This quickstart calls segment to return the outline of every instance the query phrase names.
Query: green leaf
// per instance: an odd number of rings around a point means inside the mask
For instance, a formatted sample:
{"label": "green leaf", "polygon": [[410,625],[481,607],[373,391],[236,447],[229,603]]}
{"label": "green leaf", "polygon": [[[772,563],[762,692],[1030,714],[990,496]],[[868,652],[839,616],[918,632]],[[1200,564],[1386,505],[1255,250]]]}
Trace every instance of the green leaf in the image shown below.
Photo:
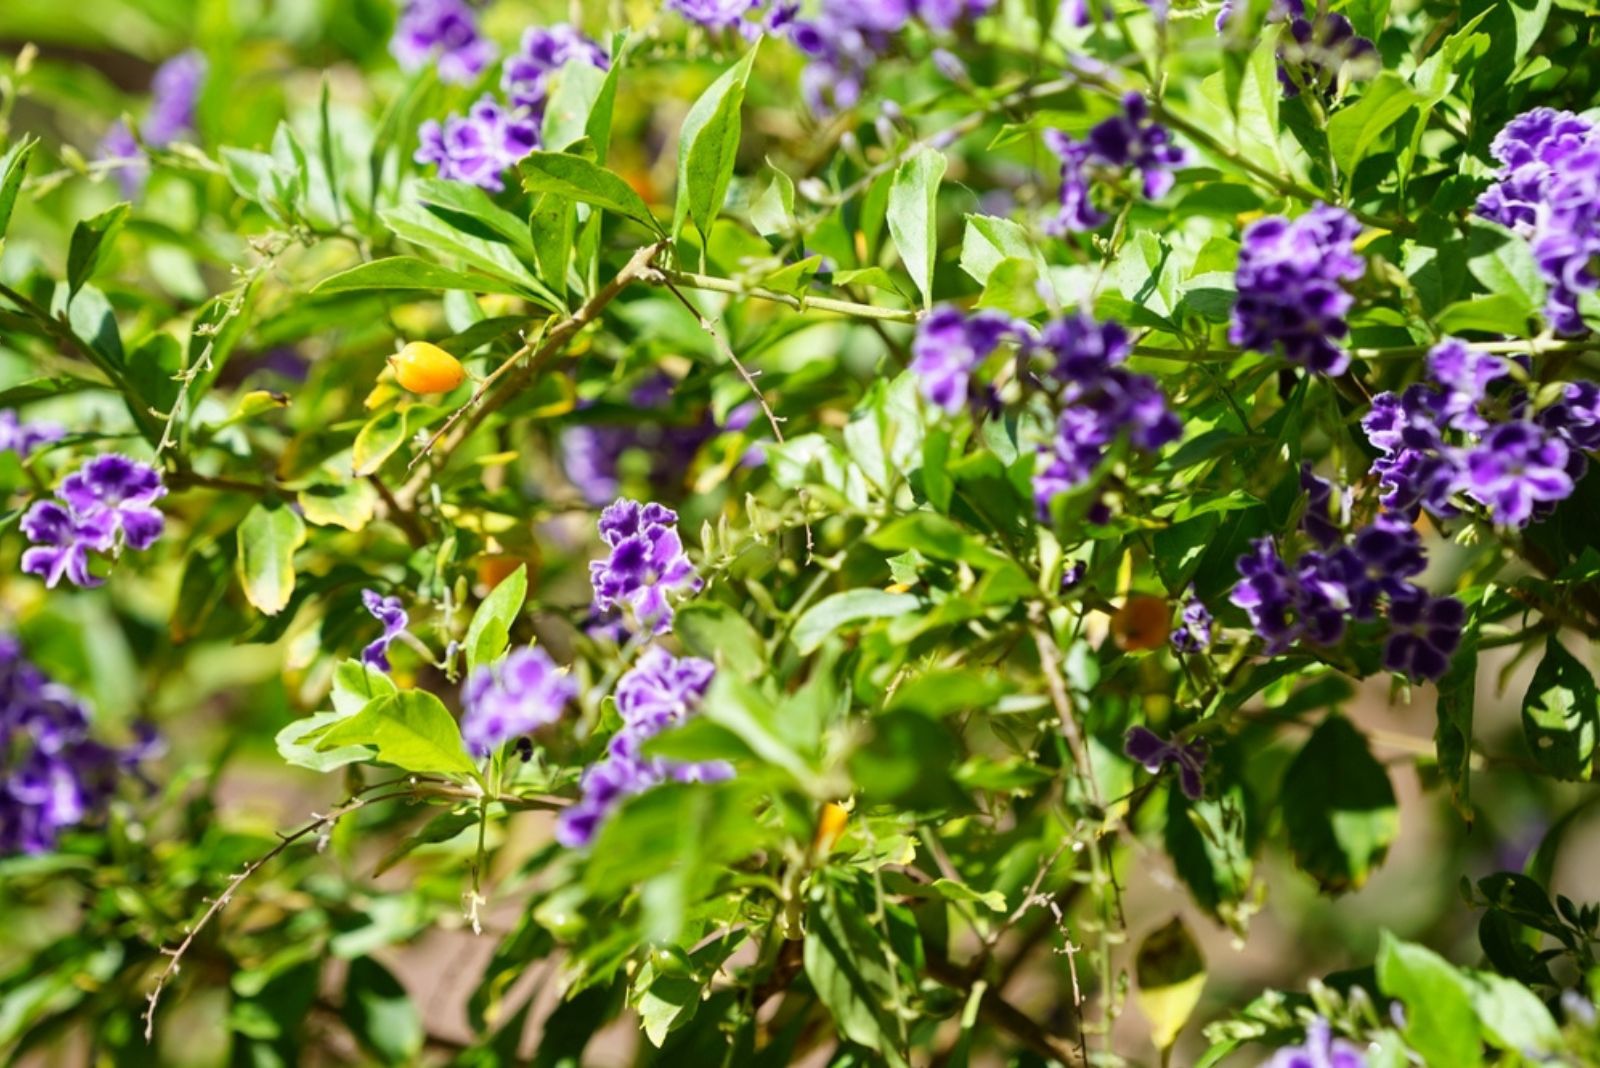
{"label": "green leaf", "polygon": [[674,213],[674,232],[680,231],[685,220],[691,220],[702,235],[708,235],[724,201],[735,163],[741,135],[741,112],[746,86],[759,45],[759,41],[740,60],[721,75],[697,100],[685,117],[679,137],[678,196]]}
{"label": "green leaf", "polygon": [[343,482],[321,481],[301,489],[296,495],[305,520],[317,526],[337,526],[353,532],[363,530],[374,516],[378,499],[377,490],[366,480],[348,480]]}
{"label": "green leaf", "polygon": [[937,196],[940,183],[947,167],[947,160],[940,151],[924,146],[906,158],[895,171],[889,194],[887,219],[891,236],[903,262],[922,295],[925,307],[931,307],[933,297],[932,280],[937,247]]}
{"label": "green leaf", "polygon": [[563,151],[588,136],[591,115],[609,88],[614,93],[615,77],[611,70],[602,70],[583,58],[568,61],[555,75],[546,102],[540,144],[547,151]]}
{"label": "green leaf", "polygon": [[1328,142],[1335,160],[1348,181],[1360,163],[1391,135],[1406,113],[1417,106],[1424,98],[1403,78],[1391,71],[1383,71],[1375,80],[1368,84],[1356,103],[1337,112],[1328,122]]}
{"label": "green leaf", "polygon": [[13,144],[0,160],[0,239],[4,238],[26,175],[27,166],[32,153],[38,142],[37,138],[24,136]]}
{"label": "green leaf", "polygon": [[406,412],[397,408],[391,408],[375,416],[366,423],[358,433],[352,448],[352,461],[353,473],[360,478],[376,473],[407,439]]}
{"label": "green leaf", "polygon": [[1453,1068],[1472,1068],[1483,1063],[1479,1025],[1470,987],[1464,977],[1444,959],[1425,947],[1400,941],[1386,931],[1382,935],[1375,969],[1381,992],[1404,1003],[1406,1025],[1403,1032],[1408,1044],[1430,1065],[1449,1065]]}
{"label": "green leaf", "polygon": [[[418,831],[406,837],[387,853],[373,870],[372,877],[377,878],[411,855],[416,849],[428,845],[448,842],[470,828],[476,827],[480,821],[480,814],[474,810],[465,812],[447,812],[438,814]],[[366,752],[359,747],[354,747],[360,752]]]}
{"label": "green leaf", "polygon": [[966,219],[960,262],[960,266],[981,285],[986,284],[995,268],[1005,259],[1017,259],[1032,262],[1039,277],[1048,277],[1048,266],[1024,227],[1012,220],[970,213]]}
{"label": "green leaf", "polygon": [[350,962],[341,1013],[352,1034],[372,1053],[386,1064],[413,1064],[422,1048],[425,1035],[421,1019],[402,985],[385,967],[369,957],[362,956]]}
{"label": "green leaf", "polygon": [[896,594],[870,589],[855,589],[832,595],[808,609],[796,622],[791,633],[791,640],[799,652],[806,654],[813,652],[832,634],[853,623],[893,618],[918,609],[922,604],[919,598],[904,594]]}
{"label": "green leaf", "polygon": [[1167,1050],[1176,1040],[1177,1036],[1197,1005],[1206,980],[1205,964],[1198,948],[1180,918],[1174,917],[1169,923],[1148,935],[1141,944],[1136,957],[1135,972],[1138,985],[1137,998],[1140,1009],[1151,1024],[1151,1037],[1158,1049]]}
{"label": "green leaf", "polygon": [[125,202],[119,203],[92,217],[78,222],[71,235],[68,258],[67,275],[69,294],[75,295],[94,274],[125,224],[131,205]]}
{"label": "green leaf", "polygon": [[907,1063],[901,1051],[906,1044],[902,1023],[891,1010],[893,983],[887,952],[876,930],[841,887],[814,900],[808,913],[803,955],[805,973],[818,997],[828,1009],[844,1038],[880,1053],[887,1064],[898,1067]]}
{"label": "green leaf", "polygon": [[821,792],[822,786],[814,762],[800,752],[787,732],[779,708],[758,690],[730,674],[718,673],[701,704],[700,718],[727,731],[738,738],[756,758],[787,773],[801,789]]}
{"label": "green leaf", "polygon": [[1561,1033],[1549,1011],[1536,995],[1523,984],[1494,973],[1473,971],[1467,973],[1473,1007],[1486,1040],[1495,1047],[1524,1057],[1534,1054],[1553,1054],[1561,1048]]}
{"label": "green leaf", "polygon": [[1544,656],[1534,674],[1522,703],[1522,719],[1528,744],[1539,764],[1554,777],[1571,781],[1582,781],[1594,777],[1597,738],[1600,734],[1600,693],[1590,672],[1552,635],[1547,641]]}
{"label": "green leaf", "polygon": [[258,502],[247,514],[237,531],[238,551],[236,561],[237,572],[249,602],[266,615],[276,615],[288,604],[295,586],[294,554],[306,541],[305,523],[287,504],[279,500]]}
{"label": "green leaf", "polygon": [[1470,791],[1470,767],[1478,658],[1478,632],[1475,620],[1466,629],[1461,647],[1455,653],[1449,670],[1439,682],[1436,706],[1437,725],[1435,736],[1440,768],[1451,785],[1453,804],[1469,825],[1473,819]]}
{"label": "green leaf", "polygon": [[1373,869],[1384,859],[1398,829],[1399,817],[1394,793],[1385,769],[1372,757],[1365,738],[1346,718],[1331,713],[1311,736],[1284,774],[1281,802],[1290,846],[1298,865],[1317,880],[1325,892],[1340,893],[1362,887]]}
{"label": "green leaf", "polygon": [[319,772],[326,772],[351,764],[366,761],[370,754],[365,746],[346,746],[327,751],[317,749],[318,736],[332,725],[346,718],[348,713],[332,712],[320,712],[293,721],[276,733],[275,742],[278,753],[287,763]]}
{"label": "green leaf", "polygon": [[1523,318],[1536,314],[1544,307],[1546,288],[1528,243],[1504,227],[1485,219],[1474,217],[1469,222],[1471,230],[1468,242],[1467,268],[1491,295],[1512,300]]}
{"label": "green leaf", "polygon": [[612,172],[578,156],[549,152],[534,152],[518,164],[524,190],[537,194],[550,194],[595,206],[632,220],[658,234],[662,233],[661,227],[641,197],[622,179]]}
{"label": "green leaf", "polygon": [[677,611],[674,622],[674,632],[688,651],[733,671],[745,680],[754,680],[767,670],[767,657],[763,641],[748,621],[729,605],[703,600],[689,603]]}
{"label": "green leaf", "polygon": [[410,690],[379,697],[359,712],[332,726],[317,740],[317,749],[325,751],[348,745],[365,746],[373,750],[372,759],[412,772],[475,776],[478,770],[465,750],[457,723],[437,697],[425,691]]}
{"label": "green leaf", "polygon": [[785,173],[774,168],[772,181],[752,205],[750,211],[750,220],[757,233],[765,237],[777,236],[787,232],[794,224],[794,204],[795,190],[793,180]]}
{"label": "green leaf", "polygon": [[515,571],[500,582],[479,606],[472,619],[464,643],[468,670],[496,661],[504,654],[509,644],[510,631],[523,607],[528,586],[527,565],[520,565]]}
{"label": "green leaf", "polygon": [[323,279],[311,289],[313,294],[394,290],[438,291],[455,290],[477,293],[493,293],[520,296],[523,292],[513,285],[487,275],[466,273],[413,257],[395,256],[366,263]]}
{"label": "green leaf", "polygon": [[492,225],[459,210],[408,202],[380,213],[382,220],[397,236],[409,242],[459,260],[514,287],[518,294],[552,310],[560,307],[560,302],[519,257],[525,255],[531,262],[531,238],[519,232],[519,237],[507,238]]}

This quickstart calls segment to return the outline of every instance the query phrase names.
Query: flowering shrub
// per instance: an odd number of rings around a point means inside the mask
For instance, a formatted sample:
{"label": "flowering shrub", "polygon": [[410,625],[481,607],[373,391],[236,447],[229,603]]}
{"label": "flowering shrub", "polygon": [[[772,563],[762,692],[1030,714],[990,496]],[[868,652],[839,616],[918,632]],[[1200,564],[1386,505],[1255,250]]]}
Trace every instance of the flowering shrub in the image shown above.
{"label": "flowering shrub", "polygon": [[316,4],[101,0],[0,7],[0,904],[0,1058],[16,1064],[674,1064],[1471,1066],[1600,1064],[1595,873],[1600,621],[1600,174],[1591,1],[637,0],[354,0]]}

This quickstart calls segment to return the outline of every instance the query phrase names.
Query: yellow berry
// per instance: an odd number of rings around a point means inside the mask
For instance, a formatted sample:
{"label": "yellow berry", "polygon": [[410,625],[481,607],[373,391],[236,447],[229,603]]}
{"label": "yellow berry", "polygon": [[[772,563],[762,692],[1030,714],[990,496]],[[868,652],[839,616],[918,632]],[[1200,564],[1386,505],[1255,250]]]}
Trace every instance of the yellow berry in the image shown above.
{"label": "yellow berry", "polygon": [[415,341],[407,344],[397,355],[389,358],[401,387],[418,394],[449,392],[459,386],[465,377],[465,372],[460,362],[448,352],[428,342]]}
{"label": "yellow berry", "polygon": [[849,817],[849,811],[839,803],[829,802],[822,807],[813,841],[813,853],[818,856],[825,856],[830,852],[843,832]]}

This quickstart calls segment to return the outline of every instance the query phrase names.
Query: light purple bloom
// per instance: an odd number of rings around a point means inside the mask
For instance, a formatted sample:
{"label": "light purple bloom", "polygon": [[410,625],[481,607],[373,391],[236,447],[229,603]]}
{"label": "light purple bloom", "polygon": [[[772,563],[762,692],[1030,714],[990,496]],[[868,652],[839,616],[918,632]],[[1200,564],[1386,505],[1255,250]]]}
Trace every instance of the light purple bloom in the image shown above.
{"label": "light purple bloom", "polygon": [[1213,623],[1212,615],[1206,606],[1196,595],[1192,587],[1180,613],[1179,624],[1170,634],[1170,641],[1175,651],[1182,653],[1197,653],[1209,648],[1212,638],[1211,630]]}
{"label": "light purple bloom", "polygon": [[159,473],[151,466],[117,454],[104,454],[90,460],[61,483],[58,494],[81,521],[104,522],[117,543],[141,552],[154,544],[164,530],[164,516],[153,504],[168,493]]}
{"label": "light purple bloom", "polygon": [[383,672],[389,672],[392,668],[387,654],[390,646],[408,626],[409,619],[399,596],[382,596],[377,591],[369,589],[362,592],[363,603],[366,609],[382,626],[382,634],[363,649],[360,658],[363,663]]}
{"label": "light purple bloom", "polygon": [[[150,109],[139,129],[144,144],[154,147],[163,147],[194,129],[198,98],[208,68],[203,54],[191,50],[172,57],[160,66],[152,77]],[[100,145],[100,159],[129,161],[111,169],[126,197],[133,200],[141,190],[149,172],[149,164],[131,130],[120,119],[108,129]]]}
{"label": "light purple bloom", "polygon": [[912,348],[913,358],[909,369],[918,376],[923,397],[948,412],[957,412],[966,406],[971,375],[1015,329],[1012,319],[998,312],[982,311],[967,315],[954,306],[945,305],[935,309],[919,322]]}
{"label": "light purple bloom", "polygon": [[528,734],[559,719],[565,706],[578,695],[578,683],[555,664],[548,654],[541,648],[519,647],[494,664],[477,666],[469,675],[462,692],[464,710],[461,725],[463,739],[472,755],[482,758],[509,740]]}
{"label": "light purple bloom", "polygon": [[37,449],[61,440],[66,434],[66,427],[53,422],[22,422],[16,412],[11,410],[0,410],[0,451],[12,451],[24,460]]}
{"label": "light purple bloom", "polygon": [[478,33],[476,11],[464,0],[407,0],[390,44],[390,50],[403,69],[410,73],[434,61],[440,81],[465,85],[474,82],[495,59],[496,51],[493,44]]}
{"label": "light purple bloom", "polygon": [[720,31],[736,27],[744,34],[759,33],[760,25],[745,18],[746,14],[760,7],[764,0],[666,0],[665,8],[711,31]]}
{"label": "light purple bloom", "polygon": [[1305,1045],[1279,1050],[1265,1068],[1366,1068],[1366,1058],[1359,1048],[1346,1040],[1332,1038],[1330,1026],[1324,1018],[1317,1017],[1308,1025]]}
{"label": "light purple bloom", "polygon": [[547,27],[530,27],[524,33],[518,51],[506,59],[502,75],[502,87],[513,107],[524,109],[536,118],[543,114],[552,78],[569,62],[586,63],[601,70],[609,69],[609,58],[598,44],[570,24],[557,24]]}
{"label": "light purple bloom", "polygon": [[670,629],[673,616],[671,598],[700,590],[701,581],[685,552],[676,529],[677,513],[659,504],[620,499],[603,511],[598,525],[601,538],[612,549],[607,559],[590,562],[595,613],[603,615],[621,607],[627,609],[635,626],[660,635]]}
{"label": "light purple bloom", "polygon": [[1209,754],[1203,739],[1187,743],[1164,740],[1145,727],[1133,727],[1126,734],[1124,752],[1152,774],[1159,773],[1166,764],[1173,764],[1178,770],[1180,787],[1185,796],[1191,800],[1198,800],[1204,795],[1203,772]]}
{"label": "light purple bloom", "polygon": [[493,192],[504,191],[503,173],[539,146],[537,122],[525,115],[511,112],[486,94],[470,110],[466,116],[452,115],[442,125],[435,120],[427,120],[419,130],[419,146],[413,157],[417,163],[434,164],[441,179],[466,182]]}
{"label": "light purple bloom", "polygon": [[1311,370],[1332,375],[1342,374],[1350,358],[1339,343],[1349,331],[1344,317],[1354,301],[1343,286],[1363,276],[1366,264],[1352,249],[1352,242],[1361,230],[1358,222],[1341,208],[1321,204],[1296,220],[1275,216],[1254,222],[1245,230],[1236,276],[1237,298],[1228,337],[1233,344],[1266,354],[1281,351],[1286,358]]}
{"label": "light purple bloom", "polygon": [[47,588],[55,588],[63,577],[79,587],[90,588],[101,585],[103,581],[89,572],[90,552],[104,552],[112,546],[112,538],[108,523],[102,518],[90,519],[76,516],[66,507],[54,500],[35,502],[21,519],[20,528],[33,545],[22,554],[21,571],[43,578]]}

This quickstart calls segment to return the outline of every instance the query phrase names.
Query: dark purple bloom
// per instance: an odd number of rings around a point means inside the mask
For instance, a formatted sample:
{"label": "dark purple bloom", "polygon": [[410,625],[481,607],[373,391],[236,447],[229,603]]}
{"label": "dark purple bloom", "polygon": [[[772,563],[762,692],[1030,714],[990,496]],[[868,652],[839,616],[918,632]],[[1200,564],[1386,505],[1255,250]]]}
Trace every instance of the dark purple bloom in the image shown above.
{"label": "dark purple bloom", "polygon": [[693,657],[676,658],[658,646],[651,646],[642,653],[636,665],[619,680],[614,697],[624,725],[610,742],[606,756],[586,770],[580,782],[581,798],[558,817],[556,838],[571,849],[588,846],[600,826],[622,800],[664,782],[714,782],[731,777],[734,769],[724,762],[682,763],[643,755],[642,746],[650,738],[694,715],[716,672],[711,662]]}
{"label": "dark purple bloom", "polygon": [[1383,667],[1417,681],[1438,679],[1448,671],[1452,655],[1460,644],[1462,630],[1466,620],[1465,608],[1460,601],[1450,597],[1436,597],[1412,587],[1406,594],[1391,599],[1389,606],[1390,635],[1384,647]]}
{"label": "dark purple bloom", "polygon": [[1575,450],[1587,452],[1600,451],[1600,386],[1588,379],[1566,383],[1560,399],[1539,413],[1538,420],[1541,426],[1561,436]]}
{"label": "dark purple bloom", "polygon": [[683,549],[676,527],[677,513],[659,504],[620,499],[603,511],[599,523],[600,538],[612,549],[608,558],[590,562],[590,574],[595,595],[594,610],[601,615],[625,607],[636,626],[658,634],[670,629],[673,616],[671,597],[698,591],[702,583]]}
{"label": "dark purple bloom", "polygon": [[1240,580],[1229,594],[1230,602],[1245,610],[1256,633],[1264,639],[1268,653],[1279,654],[1300,638],[1321,645],[1333,645],[1343,636],[1351,598],[1346,579],[1347,569],[1319,552],[1306,552],[1291,567],[1282,559],[1272,538],[1262,538],[1252,543],[1252,551],[1236,561]]}
{"label": "dark purple bloom", "polygon": [[521,647],[513,650],[496,663],[477,667],[468,677],[462,692],[464,710],[461,723],[462,735],[469,751],[477,757],[484,757],[509,740],[528,734],[559,719],[566,704],[577,696],[578,684],[562,669],[558,668],[543,648]]}
{"label": "dark purple bloom", "polygon": [[1191,800],[1199,800],[1203,795],[1203,771],[1209,754],[1203,739],[1188,743],[1165,740],[1144,727],[1133,727],[1126,733],[1124,753],[1153,774],[1159,773],[1166,764],[1173,764],[1178,770],[1180,786],[1185,796]]}
{"label": "dark purple bloom", "polygon": [[1350,357],[1339,344],[1349,331],[1344,317],[1354,301],[1343,286],[1364,274],[1365,263],[1351,248],[1360,228],[1356,220],[1341,208],[1321,204],[1296,220],[1275,216],[1255,222],[1245,230],[1236,276],[1238,298],[1233,310],[1229,336],[1232,343],[1257,352],[1272,353],[1281,350],[1284,357],[1311,370],[1333,375],[1342,374]]}
{"label": "dark purple bloom", "polygon": [[1170,641],[1175,651],[1182,653],[1197,653],[1209,648],[1212,638],[1211,632],[1213,617],[1205,605],[1195,594],[1192,588],[1181,610],[1177,627],[1171,632]]}
{"label": "dark purple bloom", "polygon": [[1343,1039],[1332,1039],[1329,1025],[1325,1019],[1317,1016],[1308,1027],[1306,1041],[1303,1046],[1286,1048],[1277,1052],[1265,1068],[1366,1068],[1366,1057],[1357,1046]]}
{"label": "dark purple bloom", "polygon": [[1568,469],[1571,453],[1564,439],[1532,423],[1516,421],[1497,425],[1484,434],[1478,445],[1466,452],[1461,467],[1461,490],[1487,507],[1494,524],[1519,528],[1527,524],[1542,505],[1557,503],[1571,494],[1575,485]]}
{"label": "dark purple bloom", "polygon": [[466,85],[474,82],[494,60],[496,53],[494,45],[478,33],[476,11],[464,0],[407,0],[390,44],[390,50],[404,71],[414,71],[434,61],[440,80],[447,83]]}
{"label": "dark purple bloom", "polygon": [[1379,66],[1376,48],[1372,41],[1356,34],[1348,18],[1342,14],[1319,11],[1307,17],[1301,0],[1279,0],[1278,9],[1291,9],[1287,32],[1278,52],[1278,77],[1286,97],[1296,96],[1302,88],[1309,88],[1321,95],[1330,93],[1341,76],[1364,77]]}
{"label": "dark purple bloom", "polygon": [[1088,567],[1084,561],[1078,560],[1067,565],[1063,569],[1060,581],[1060,590],[1064,592],[1077,586],[1083,581]]}
{"label": "dark purple bloom", "polygon": [[50,679],[24,656],[15,638],[0,634],[0,854],[47,852],[55,848],[61,831],[97,818],[110,800],[123,773],[139,774],[138,764],[159,750],[159,741],[148,726],[139,727],[137,743],[126,749],[113,748],[91,739],[89,711],[70,689]]}
{"label": "dark purple bloom", "polygon": [[419,146],[413,157],[417,163],[435,163],[440,179],[466,182],[494,192],[501,192],[505,187],[502,175],[539,145],[537,122],[525,115],[510,112],[486,94],[470,110],[467,116],[451,115],[442,126],[435,120],[427,120],[419,130]]}
{"label": "dark purple bloom", "polygon": [[0,410],[0,451],[12,451],[24,460],[37,449],[61,440],[66,434],[66,427],[52,422],[22,422],[15,411],[9,410]]}
{"label": "dark purple bloom", "polygon": [[923,397],[948,412],[957,412],[967,405],[971,375],[1016,328],[1011,318],[997,312],[983,311],[968,315],[953,306],[945,305],[934,310],[919,323],[912,347],[913,359],[909,369],[919,377]]}
{"label": "dark purple bloom", "polygon": [[1097,381],[1113,367],[1124,362],[1131,352],[1131,346],[1126,329],[1114,321],[1098,322],[1088,314],[1080,312],[1052,321],[1044,327],[1034,348],[1052,359],[1051,374],[1064,383],[1091,384]]}
{"label": "dark purple bloom", "polygon": [[1188,161],[1186,151],[1172,142],[1170,131],[1149,118],[1149,105],[1141,94],[1128,92],[1123,101],[1123,114],[1104,120],[1091,129],[1083,142],[1074,141],[1059,131],[1046,131],[1046,144],[1062,159],[1060,209],[1047,228],[1053,233],[1074,232],[1097,227],[1105,218],[1093,208],[1089,196],[1089,170],[1095,168],[1139,172],[1144,198],[1157,200],[1171,189],[1174,179],[1172,170]]}
{"label": "dark purple bloom", "polygon": [[360,658],[363,663],[385,673],[392,669],[387,655],[389,647],[408,626],[409,619],[399,596],[384,597],[374,590],[369,589],[362,592],[363,603],[366,609],[382,626],[382,634],[363,649]]}
{"label": "dark purple bloom", "polygon": [[570,24],[557,24],[549,27],[531,27],[525,31],[518,51],[507,59],[502,74],[502,86],[512,106],[526,110],[535,117],[542,116],[553,77],[569,62],[585,63],[601,70],[609,69],[609,58],[598,44]]}

